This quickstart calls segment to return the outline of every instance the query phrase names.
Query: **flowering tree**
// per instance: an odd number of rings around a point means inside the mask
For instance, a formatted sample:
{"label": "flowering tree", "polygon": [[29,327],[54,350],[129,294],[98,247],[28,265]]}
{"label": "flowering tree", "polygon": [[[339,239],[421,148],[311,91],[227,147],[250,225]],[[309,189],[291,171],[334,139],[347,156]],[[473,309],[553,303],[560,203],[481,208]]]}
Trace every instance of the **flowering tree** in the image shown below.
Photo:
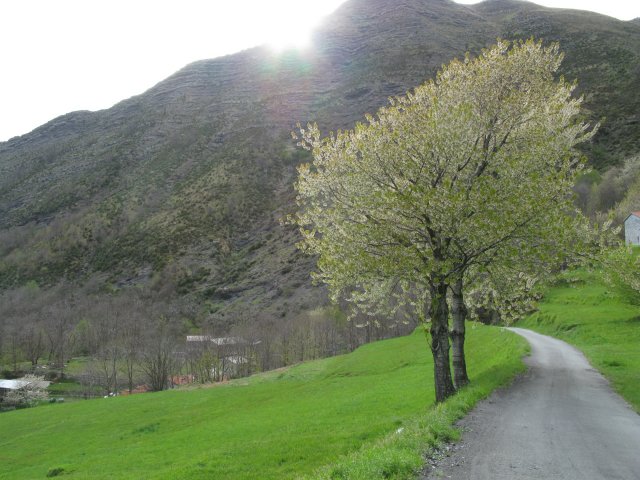
{"label": "flowering tree", "polygon": [[[300,167],[297,188],[299,210],[294,220],[302,229],[304,251],[319,256],[316,278],[328,285],[334,299],[346,292],[359,292],[359,301],[381,302],[379,285],[398,284],[429,322],[430,340],[434,363],[436,401],[442,401],[454,392],[449,355],[449,308],[447,297],[452,287],[461,297],[466,277],[494,270],[531,271],[536,265],[554,263],[573,242],[577,229],[583,227],[583,217],[572,212],[570,190],[584,162],[574,147],[594,135],[579,118],[581,99],[571,97],[575,85],[553,78],[563,58],[556,44],[547,47],[531,40],[512,44],[503,40],[474,59],[454,60],[433,79],[403,97],[392,99],[390,105],[349,130],[323,137],[315,124],[300,129],[299,144],[313,153],[313,163]],[[464,324],[454,323],[451,337],[464,345]]]}
{"label": "flowering tree", "polygon": [[629,245],[620,245],[609,249],[602,255],[601,264],[605,281],[612,286],[626,293],[630,300],[640,304],[640,257],[636,251]]}
{"label": "flowering tree", "polygon": [[5,396],[4,403],[8,405],[19,407],[29,407],[34,406],[48,398],[48,393],[46,389],[48,385],[43,376],[31,375],[27,375],[17,380],[23,385],[19,388],[11,391]]}

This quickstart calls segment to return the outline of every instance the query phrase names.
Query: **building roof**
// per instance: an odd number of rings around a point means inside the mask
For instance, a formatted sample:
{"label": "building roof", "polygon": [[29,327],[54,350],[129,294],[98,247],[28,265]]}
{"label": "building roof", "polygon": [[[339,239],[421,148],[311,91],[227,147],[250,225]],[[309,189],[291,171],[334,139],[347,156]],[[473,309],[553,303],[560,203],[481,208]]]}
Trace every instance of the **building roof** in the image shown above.
{"label": "building roof", "polygon": [[632,212],[626,217],[624,221],[626,222],[626,221],[629,217],[634,216],[640,218],[640,211],[636,211]]}
{"label": "building roof", "polygon": [[[10,390],[17,390],[26,386],[33,382],[17,379],[19,380],[12,380],[0,379],[0,388]],[[39,381],[35,383],[37,383],[40,388],[47,388],[51,382],[47,381]]]}
{"label": "building roof", "polygon": [[21,380],[10,380],[0,379],[0,388],[5,389],[12,390],[16,390],[21,388],[27,385],[29,383],[28,382]]}
{"label": "building roof", "polygon": [[205,342],[209,341],[217,345],[237,344],[241,343],[245,343],[244,340],[237,337],[212,337],[208,335],[188,335],[187,338],[187,342]]}
{"label": "building roof", "polygon": [[261,343],[258,341],[250,342],[240,337],[212,337],[208,335],[189,335],[185,338],[187,342],[207,342],[209,341],[217,345],[247,345],[251,344],[255,345]]}
{"label": "building roof", "polygon": [[188,343],[189,342],[203,342],[208,341],[212,338],[210,336],[200,335],[187,335],[186,339]]}

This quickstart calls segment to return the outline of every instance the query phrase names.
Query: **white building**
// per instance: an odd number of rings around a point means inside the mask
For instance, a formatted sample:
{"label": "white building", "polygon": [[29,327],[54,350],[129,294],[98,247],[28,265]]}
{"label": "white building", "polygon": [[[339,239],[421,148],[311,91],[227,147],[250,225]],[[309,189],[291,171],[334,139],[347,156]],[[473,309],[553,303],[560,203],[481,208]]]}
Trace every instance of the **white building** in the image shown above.
{"label": "white building", "polygon": [[626,244],[636,245],[640,245],[640,211],[636,211],[631,213],[624,221],[625,233],[625,240]]}
{"label": "white building", "polygon": [[[247,345],[250,343],[245,340],[239,337],[214,337],[207,335],[188,335],[185,340],[189,343],[210,342],[218,346],[227,345]],[[253,344],[260,343],[258,342],[253,342]]]}

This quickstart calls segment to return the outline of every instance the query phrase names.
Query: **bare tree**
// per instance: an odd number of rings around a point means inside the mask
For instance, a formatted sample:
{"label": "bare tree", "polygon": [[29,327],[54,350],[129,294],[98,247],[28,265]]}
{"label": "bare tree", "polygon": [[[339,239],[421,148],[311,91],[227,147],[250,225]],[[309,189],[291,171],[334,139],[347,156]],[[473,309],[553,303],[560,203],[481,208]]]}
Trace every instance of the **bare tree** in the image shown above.
{"label": "bare tree", "polygon": [[107,394],[117,391],[118,360],[120,359],[121,352],[121,348],[119,340],[120,328],[120,320],[121,314],[119,306],[113,298],[109,298],[106,304],[106,312],[95,319],[94,324],[94,328],[95,342],[98,347],[94,357],[98,370],[100,373],[101,383]]}
{"label": "bare tree", "polygon": [[141,356],[141,368],[147,378],[150,389],[154,391],[164,390],[170,386],[170,376],[177,370],[178,362],[175,354],[176,344],[175,336],[170,331],[169,321],[163,316],[158,322],[156,327],[146,330],[149,332],[143,344]]}
{"label": "bare tree", "polygon": [[20,360],[22,353],[20,349],[20,325],[18,319],[14,318],[5,331],[7,347],[13,369],[15,375],[18,371],[18,363]]}
{"label": "bare tree", "polygon": [[142,331],[142,319],[137,311],[133,310],[127,320],[123,325],[121,330],[122,354],[128,390],[131,394],[135,386],[135,379],[137,375],[140,358],[140,352],[142,345],[143,332]]}
{"label": "bare tree", "polygon": [[44,330],[49,346],[49,360],[55,366],[60,369],[60,376],[64,377],[65,360],[69,357],[74,347],[76,338],[74,330],[75,324],[73,317],[73,302],[69,300],[65,300],[53,306],[47,312],[48,316],[44,324]]}
{"label": "bare tree", "polygon": [[45,345],[43,329],[39,322],[34,317],[27,317],[24,322],[20,337],[20,343],[24,354],[31,363],[33,369],[37,365],[45,350]]}

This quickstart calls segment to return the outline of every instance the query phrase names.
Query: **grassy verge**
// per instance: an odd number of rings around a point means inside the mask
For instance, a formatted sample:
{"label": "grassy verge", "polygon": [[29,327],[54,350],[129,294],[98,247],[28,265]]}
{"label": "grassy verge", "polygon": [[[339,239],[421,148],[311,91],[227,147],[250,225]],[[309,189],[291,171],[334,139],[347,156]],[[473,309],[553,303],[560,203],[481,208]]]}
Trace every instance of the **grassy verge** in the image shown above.
{"label": "grassy verge", "polygon": [[424,337],[419,331],[410,336],[366,345],[351,354],[303,364],[285,371],[271,372],[221,386],[44,406],[0,415],[0,431],[12,433],[0,437],[0,479],[45,478],[48,472],[63,474],[65,478],[211,479],[284,479],[310,475],[314,478],[409,478],[420,463],[423,450],[430,445],[456,435],[449,425],[480,398],[522,369],[521,356],[527,348],[523,339],[497,328],[470,325],[468,345],[470,370],[473,386],[443,405],[433,408],[432,364]]}
{"label": "grassy verge", "polygon": [[587,357],[592,365],[603,373],[611,382],[613,387],[640,413],[640,309],[629,294],[606,285],[598,273],[578,270],[564,274],[554,286],[549,288],[539,306],[539,311],[520,322],[518,326],[530,329],[562,339],[580,349]]}
{"label": "grassy verge", "polygon": [[459,430],[454,427],[454,423],[468,413],[478,401],[486,397],[498,387],[507,384],[516,374],[524,369],[521,358],[528,350],[528,346],[520,339],[509,338],[510,333],[502,332],[503,342],[491,343],[496,350],[484,352],[493,364],[489,369],[479,365],[472,369],[472,384],[442,404],[431,407],[425,413],[410,420],[402,427],[373,443],[365,445],[359,450],[341,458],[332,464],[322,467],[304,479],[309,480],[337,480],[414,479],[418,470],[423,466],[425,454],[445,442],[459,439]]}

